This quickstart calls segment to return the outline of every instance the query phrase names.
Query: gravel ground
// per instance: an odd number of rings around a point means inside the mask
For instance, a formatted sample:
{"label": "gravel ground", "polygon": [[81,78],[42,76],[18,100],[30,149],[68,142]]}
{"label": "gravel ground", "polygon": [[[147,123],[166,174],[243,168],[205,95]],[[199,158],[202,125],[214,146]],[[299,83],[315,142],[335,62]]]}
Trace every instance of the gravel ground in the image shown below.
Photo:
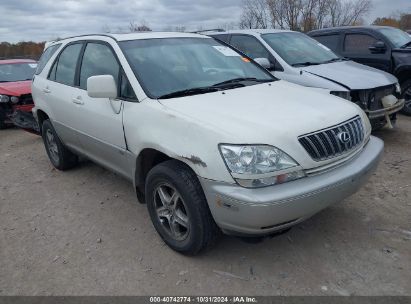
{"label": "gravel ground", "polygon": [[40,137],[15,129],[0,131],[0,295],[148,295],[159,294],[170,295],[186,294],[306,295],[411,295],[411,118],[401,116],[395,130],[385,129],[375,134],[386,141],[386,152],[378,170],[363,189],[342,203],[332,206],[283,235],[255,244],[246,243],[236,238],[224,236],[214,249],[198,257],[187,257],[177,254],[166,247],[153,229],[145,206],[137,203],[131,184],[115,175],[89,162],[84,162],[76,169],[63,173],[51,168]]}

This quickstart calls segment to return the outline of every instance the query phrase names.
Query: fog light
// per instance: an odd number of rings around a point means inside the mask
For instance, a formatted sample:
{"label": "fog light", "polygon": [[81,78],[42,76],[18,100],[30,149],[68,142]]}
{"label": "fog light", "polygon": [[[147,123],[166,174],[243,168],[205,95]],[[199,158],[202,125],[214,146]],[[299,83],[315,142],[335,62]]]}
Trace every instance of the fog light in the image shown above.
{"label": "fog light", "polygon": [[298,170],[300,171],[295,171],[275,176],[256,179],[235,179],[238,184],[243,187],[248,188],[258,188],[270,186],[284,183],[302,178],[306,176],[303,170]]}

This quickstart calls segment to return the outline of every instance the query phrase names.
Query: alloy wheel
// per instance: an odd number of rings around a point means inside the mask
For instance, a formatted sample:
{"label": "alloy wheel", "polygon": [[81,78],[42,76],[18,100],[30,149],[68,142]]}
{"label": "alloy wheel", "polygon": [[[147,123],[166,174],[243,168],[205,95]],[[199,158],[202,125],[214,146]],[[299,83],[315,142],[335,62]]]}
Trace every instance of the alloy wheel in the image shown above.
{"label": "alloy wheel", "polygon": [[53,133],[50,129],[47,129],[46,133],[46,137],[47,147],[51,158],[57,163],[59,160],[58,148],[57,143],[55,137]]}
{"label": "alloy wheel", "polygon": [[161,183],[154,189],[154,207],[159,221],[163,229],[174,239],[178,241],[185,240],[189,234],[190,230],[190,222],[185,203],[180,194],[174,187],[167,183]]}

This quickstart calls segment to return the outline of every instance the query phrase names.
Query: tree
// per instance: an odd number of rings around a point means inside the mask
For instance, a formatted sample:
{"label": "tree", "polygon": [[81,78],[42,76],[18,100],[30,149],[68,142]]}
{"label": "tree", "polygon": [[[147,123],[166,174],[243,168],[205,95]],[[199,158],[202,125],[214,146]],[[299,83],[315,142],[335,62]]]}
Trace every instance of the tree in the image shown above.
{"label": "tree", "polygon": [[374,25],[383,26],[389,26],[396,27],[398,28],[400,24],[399,20],[398,20],[393,17],[384,17],[380,18],[376,18],[372,24]]}
{"label": "tree", "polygon": [[410,30],[411,28],[411,14],[407,13],[409,14],[402,14],[399,21],[399,27],[404,30]]}
{"label": "tree", "polygon": [[360,24],[364,16],[369,12],[371,5],[371,0],[264,0],[245,0],[243,3],[243,13],[240,20],[240,28],[266,28],[270,26],[274,28],[308,31],[328,26],[339,26]]}
{"label": "tree", "polygon": [[251,29],[252,28],[260,28],[264,29],[268,28],[269,24],[269,17],[267,7],[267,0],[243,0],[243,11],[241,16],[239,25],[241,29],[247,28]]}
{"label": "tree", "polygon": [[138,24],[134,21],[130,21],[129,26],[129,31],[132,32],[143,32],[152,31],[150,27],[146,25],[146,24],[145,20]]}

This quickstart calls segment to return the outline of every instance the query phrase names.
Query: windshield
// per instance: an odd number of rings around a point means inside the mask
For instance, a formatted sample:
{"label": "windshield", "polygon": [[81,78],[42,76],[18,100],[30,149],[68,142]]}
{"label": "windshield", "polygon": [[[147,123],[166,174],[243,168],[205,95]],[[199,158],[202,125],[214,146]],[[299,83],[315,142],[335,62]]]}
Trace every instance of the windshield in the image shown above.
{"label": "windshield", "polygon": [[262,37],[279,56],[289,64],[293,66],[304,65],[319,64],[339,60],[340,58],[328,48],[315,40],[301,33],[293,32],[287,32],[283,33],[262,34]]}
{"label": "windshield", "polygon": [[399,48],[405,45],[410,42],[411,42],[411,38],[410,35],[399,29],[393,28],[379,28],[378,31],[383,35],[393,44],[395,48]]}
{"label": "windshield", "polygon": [[33,62],[34,63],[26,63],[4,64],[0,64],[0,82],[12,82],[30,80],[32,79],[34,74],[37,67],[37,63]]}
{"label": "windshield", "polygon": [[214,39],[210,38],[165,38],[163,39],[144,39],[120,42],[120,46],[125,54],[130,65],[147,95],[153,98],[159,98],[173,93],[190,90],[191,95],[211,92],[219,89],[215,85],[224,84],[228,88],[236,83],[237,88],[240,81],[242,86],[255,84],[266,81],[275,81],[274,77],[248,59],[243,57],[232,49],[223,45]]}

